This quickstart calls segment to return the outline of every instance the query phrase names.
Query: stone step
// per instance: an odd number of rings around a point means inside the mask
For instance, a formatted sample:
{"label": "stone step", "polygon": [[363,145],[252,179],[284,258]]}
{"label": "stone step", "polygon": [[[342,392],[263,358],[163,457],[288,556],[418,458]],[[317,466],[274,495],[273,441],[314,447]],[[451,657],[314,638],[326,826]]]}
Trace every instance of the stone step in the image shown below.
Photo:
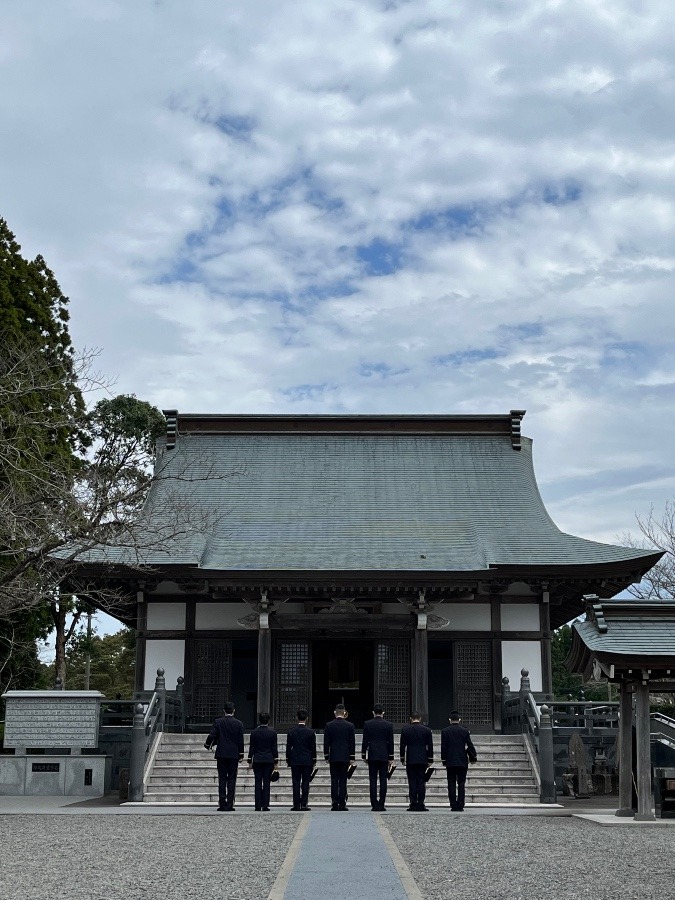
{"label": "stone step", "polygon": [[[538,795],[523,794],[500,798],[485,794],[472,794],[467,791],[466,798],[467,805],[512,807],[538,805],[539,799]],[[172,794],[154,794],[146,799],[145,803],[164,803],[197,806],[218,806],[218,792],[211,794],[183,794],[179,796]],[[330,805],[330,796],[316,797],[310,792],[309,804],[312,809],[328,809]],[[275,795],[270,798],[270,805],[282,809],[289,809],[292,799],[287,795],[279,799]],[[427,798],[425,802],[428,807],[437,809],[448,808],[447,794],[443,800],[434,800]],[[370,800],[348,800],[350,809],[370,809]],[[404,810],[408,804],[408,797],[399,802],[390,801],[387,794],[387,810],[395,809]],[[250,809],[253,805],[253,798],[240,798],[238,793],[235,804],[238,808]]]}
{"label": "stone step", "polygon": [[[218,804],[218,777],[212,754],[203,748],[204,735],[164,734],[156,755],[153,770],[148,779],[145,791],[145,801],[149,803]],[[470,768],[467,784],[467,802],[498,806],[538,803],[538,792],[522,736],[481,735],[474,739],[480,762]],[[357,769],[349,783],[350,804],[369,808],[368,764],[357,757]],[[291,773],[284,763],[285,743],[280,739],[281,780],[272,785],[271,802],[281,807],[291,805]],[[330,772],[327,764],[320,758],[317,772],[310,790],[310,799],[319,806],[330,806]],[[397,771],[388,784],[388,797],[391,804],[406,808],[408,789],[404,766],[396,759]],[[428,802],[439,806],[447,806],[447,783],[439,760],[435,762],[436,772],[427,785]],[[244,762],[239,769],[236,794],[243,804],[253,805],[254,778]]]}
{"label": "stone step", "polygon": [[[212,768],[207,770],[200,769],[196,770],[184,767],[155,767],[149,779],[153,783],[160,781],[167,783],[198,782],[217,783],[218,779],[217,774]],[[518,783],[533,782],[532,773],[526,770],[521,770],[516,773],[506,770],[494,772],[489,770],[482,771],[473,766],[469,775],[469,780],[487,783],[501,784],[505,781],[512,783]],[[330,771],[319,769],[312,783],[330,782]],[[350,784],[369,784],[367,773],[359,777],[357,772],[351,777]],[[238,773],[238,782],[253,780],[253,775],[246,771]],[[405,779],[405,773],[402,769],[401,774],[397,771],[392,778],[389,783]],[[282,770],[281,778],[291,778],[290,770]],[[437,769],[434,778],[438,775],[444,775],[443,769]]]}

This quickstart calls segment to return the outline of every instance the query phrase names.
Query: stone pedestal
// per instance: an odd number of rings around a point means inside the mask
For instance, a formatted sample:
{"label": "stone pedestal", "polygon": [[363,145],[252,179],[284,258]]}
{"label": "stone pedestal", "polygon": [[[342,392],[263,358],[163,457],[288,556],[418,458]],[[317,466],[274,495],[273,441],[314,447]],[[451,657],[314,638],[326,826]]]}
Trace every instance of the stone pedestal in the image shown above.
{"label": "stone pedestal", "polygon": [[[10,691],[3,695],[6,703],[4,747],[15,751],[14,755],[0,755],[0,795],[11,796],[23,795],[80,796],[96,797],[104,794],[109,781],[110,761],[105,755],[86,753],[98,747],[101,698],[105,695],[95,691],[57,691]],[[41,753],[28,753],[29,750],[48,751]]]}

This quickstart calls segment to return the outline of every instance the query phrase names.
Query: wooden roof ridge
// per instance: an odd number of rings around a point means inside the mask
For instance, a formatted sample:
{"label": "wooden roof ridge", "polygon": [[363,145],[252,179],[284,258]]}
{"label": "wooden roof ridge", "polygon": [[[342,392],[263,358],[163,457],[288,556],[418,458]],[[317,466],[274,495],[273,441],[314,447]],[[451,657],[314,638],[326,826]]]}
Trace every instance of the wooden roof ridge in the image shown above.
{"label": "wooden roof ridge", "polygon": [[181,435],[212,434],[352,434],[423,435],[440,434],[505,436],[510,438],[514,450],[521,450],[521,423],[526,411],[514,409],[505,414],[223,414],[181,413],[177,409],[163,410],[167,422],[166,447],[172,449]]}

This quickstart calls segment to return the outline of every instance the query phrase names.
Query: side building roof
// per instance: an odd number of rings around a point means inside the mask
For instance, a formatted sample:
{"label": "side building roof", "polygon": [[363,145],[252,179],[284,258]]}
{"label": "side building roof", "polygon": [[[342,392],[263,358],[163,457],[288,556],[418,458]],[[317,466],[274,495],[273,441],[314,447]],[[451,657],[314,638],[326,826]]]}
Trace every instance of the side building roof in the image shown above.
{"label": "side building roof", "polygon": [[601,602],[595,597],[593,602],[588,602],[586,621],[574,623],[572,631],[572,644],[565,664],[571,671],[581,674],[587,679],[591,678],[598,667],[607,676],[614,678],[628,671],[645,669],[675,674],[675,601],[612,600]]}

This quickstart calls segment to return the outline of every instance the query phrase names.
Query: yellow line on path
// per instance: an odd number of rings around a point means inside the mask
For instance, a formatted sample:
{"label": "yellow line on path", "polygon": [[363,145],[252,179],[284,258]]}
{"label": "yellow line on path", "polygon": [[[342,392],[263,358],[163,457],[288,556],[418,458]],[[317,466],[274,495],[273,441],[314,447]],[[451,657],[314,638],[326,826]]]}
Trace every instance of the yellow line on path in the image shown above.
{"label": "yellow line on path", "polygon": [[386,827],[382,818],[378,813],[374,817],[381,836],[390,855],[395,868],[409,900],[424,900],[423,896],[416,884],[411,872],[402,857],[389,831]]}
{"label": "yellow line on path", "polygon": [[310,823],[310,816],[306,813],[302,818],[274,884],[268,896],[267,900],[283,900],[294,867],[305,835]]}

